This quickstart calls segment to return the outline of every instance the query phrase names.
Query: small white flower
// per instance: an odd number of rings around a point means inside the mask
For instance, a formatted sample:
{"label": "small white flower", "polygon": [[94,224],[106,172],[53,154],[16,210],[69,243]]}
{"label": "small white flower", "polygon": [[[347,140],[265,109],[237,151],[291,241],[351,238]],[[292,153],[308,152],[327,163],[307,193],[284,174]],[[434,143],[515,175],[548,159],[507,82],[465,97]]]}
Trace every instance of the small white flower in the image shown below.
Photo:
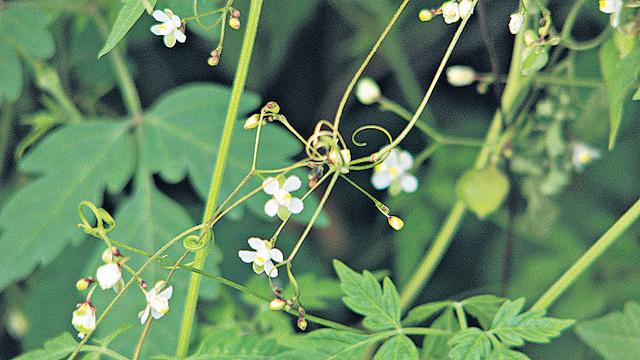
{"label": "small white flower", "polygon": [[460,0],[459,5],[459,9],[460,17],[464,20],[468,19],[473,13],[473,1],[471,0]]}
{"label": "small white flower", "polygon": [[510,15],[509,28],[511,34],[515,35],[519,33],[522,27],[524,19],[524,17],[522,13],[515,13]]}
{"label": "small white flower", "polygon": [[606,14],[611,14],[610,19],[610,24],[613,28],[620,26],[620,19],[624,3],[624,0],[599,0],[599,10]]}
{"label": "small white flower", "polygon": [[449,1],[442,4],[441,8],[443,17],[446,23],[449,24],[456,22],[460,19],[460,10],[458,2],[454,1]]}
{"label": "small white flower", "polygon": [[474,69],[470,67],[466,66],[454,65],[456,66],[451,66],[446,69],[446,74],[447,80],[450,85],[458,87],[467,86],[472,84],[476,79],[476,73]]}
{"label": "small white flower", "polygon": [[183,43],[186,41],[186,35],[181,30],[181,21],[180,17],[176,15],[169,9],[165,9],[164,11],[156,10],[151,15],[162,24],[157,24],[151,27],[151,32],[156,35],[160,36],[164,36],[164,43],[166,47],[171,48],[175,45],[176,41]]}
{"label": "small white flower", "polygon": [[283,255],[281,251],[275,248],[271,248],[270,242],[256,237],[251,237],[248,241],[250,247],[256,251],[240,250],[238,254],[242,261],[246,263],[253,263],[253,269],[256,274],[260,274],[263,272],[273,278],[278,277],[278,270],[272,261],[279,263],[283,261]]}
{"label": "small white flower", "polygon": [[263,182],[263,191],[269,195],[272,195],[272,199],[265,204],[264,210],[267,215],[271,217],[278,215],[280,219],[285,220],[291,213],[296,214],[300,213],[304,209],[304,204],[300,198],[293,197],[290,193],[301,188],[302,183],[299,177],[292,175],[285,179],[282,177],[277,178],[271,177],[266,178]]}
{"label": "small white flower", "polygon": [[97,270],[96,275],[97,282],[103,290],[112,288],[121,280],[122,276],[121,270],[119,264],[115,263],[111,263],[100,266]]}
{"label": "small white flower", "polygon": [[85,335],[91,332],[95,329],[96,325],[96,319],[95,308],[88,302],[84,302],[77,307],[72,316],[72,324],[78,332],[78,337],[81,339],[85,337]]}
{"label": "small white flower", "polygon": [[381,92],[379,87],[373,79],[368,77],[364,77],[357,82],[356,89],[356,96],[359,102],[365,105],[370,105],[378,101],[381,96]]}
{"label": "small white flower", "polygon": [[572,145],[572,162],[574,167],[579,171],[584,170],[585,166],[592,162],[594,160],[598,160],[601,156],[601,152],[597,149],[582,143],[576,143]]}
{"label": "small white flower", "polygon": [[407,193],[416,192],[418,185],[418,181],[416,177],[408,172],[413,167],[413,159],[410,153],[406,151],[399,151],[393,148],[385,160],[374,168],[374,172],[371,181],[375,189],[382,190],[389,188],[389,192],[393,195],[397,195],[402,191]]}
{"label": "small white flower", "polygon": [[165,282],[163,281],[158,281],[151,290],[145,293],[147,304],[144,310],[140,311],[138,315],[142,325],[147,321],[149,314],[155,319],[159,319],[169,312],[169,301],[172,296],[173,290],[172,285],[162,291],[159,290],[164,286]]}

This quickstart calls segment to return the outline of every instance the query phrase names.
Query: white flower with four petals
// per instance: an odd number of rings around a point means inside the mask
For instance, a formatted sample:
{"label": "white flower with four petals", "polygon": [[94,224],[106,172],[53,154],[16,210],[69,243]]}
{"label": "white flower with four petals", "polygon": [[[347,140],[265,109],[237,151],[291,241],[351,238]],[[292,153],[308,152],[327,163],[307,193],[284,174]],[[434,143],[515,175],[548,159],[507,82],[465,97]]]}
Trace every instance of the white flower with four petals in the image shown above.
{"label": "white flower with four petals", "polygon": [[278,271],[273,262],[279,263],[283,261],[283,255],[281,251],[271,246],[270,242],[256,237],[251,237],[248,241],[250,247],[256,251],[240,250],[238,254],[242,261],[246,263],[253,263],[253,269],[256,274],[260,274],[263,272],[273,278],[278,277]]}
{"label": "white flower with four petals", "polygon": [[160,292],[161,287],[164,286],[164,281],[158,281],[150,291],[145,293],[147,304],[144,310],[141,311],[138,315],[142,325],[147,321],[149,314],[155,319],[159,319],[169,312],[169,301],[172,296],[173,290],[172,285]]}
{"label": "white flower with four petals", "polygon": [[408,172],[413,166],[413,158],[409,152],[395,149],[392,149],[386,159],[381,163],[375,166],[373,175],[371,181],[375,189],[382,190],[389,188],[390,195],[397,195],[402,191],[409,193],[416,192],[418,185],[418,181],[416,177]]}
{"label": "white flower with four petals", "polygon": [[164,11],[159,10],[155,10],[152,14],[155,20],[161,22],[161,24],[157,24],[151,27],[151,32],[156,35],[163,36],[164,43],[166,47],[171,48],[175,45],[176,41],[183,43],[186,41],[186,36],[181,29],[181,21],[180,17],[176,15],[169,9],[165,9]]}
{"label": "white flower with four petals", "polygon": [[263,182],[263,191],[269,195],[272,195],[272,199],[267,202],[264,207],[264,211],[268,216],[273,217],[277,215],[280,219],[285,220],[291,213],[296,214],[300,213],[303,209],[304,205],[301,199],[292,196],[291,193],[301,188],[302,183],[299,177],[292,175],[285,179],[282,177],[277,178],[271,177],[266,178]]}

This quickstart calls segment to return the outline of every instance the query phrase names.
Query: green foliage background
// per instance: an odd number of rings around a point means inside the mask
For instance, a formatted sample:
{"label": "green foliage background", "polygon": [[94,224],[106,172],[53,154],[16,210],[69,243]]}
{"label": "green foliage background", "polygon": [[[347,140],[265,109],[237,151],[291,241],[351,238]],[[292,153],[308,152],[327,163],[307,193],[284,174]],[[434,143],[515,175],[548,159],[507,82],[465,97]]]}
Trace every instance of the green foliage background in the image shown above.
{"label": "green foliage background", "polygon": [[[56,0],[43,5],[27,1],[25,7],[0,7],[0,175],[0,275],[2,332],[0,358],[43,347],[44,341],[70,329],[71,312],[82,297],[73,289],[76,280],[93,272],[103,245],[78,231],[76,205],[85,198],[104,205],[118,220],[116,239],[151,252],[201,216],[243,32],[228,30],[220,66],[211,69],[205,60],[215,45],[214,32],[187,28],[187,43],[168,49],[148,31],[153,19],[144,15],[125,38],[127,64],[133,72],[146,116],[141,135],[128,132],[130,126],[108,56],[95,60],[104,40],[91,16],[76,12],[85,2]],[[623,100],[624,106],[616,146],[608,153],[610,101],[599,89],[571,93],[575,119],[563,125],[554,148],[563,154],[570,140],[580,140],[603,150],[603,157],[581,173],[525,177],[515,171],[509,174],[513,189],[504,208],[482,220],[468,213],[452,245],[418,303],[489,293],[534,301],[637,198],[640,179],[638,104]],[[339,183],[327,206],[320,225],[302,249],[295,264],[303,294],[301,300],[309,312],[344,323],[356,324],[360,320],[340,304],[342,293],[331,265],[334,258],[359,271],[369,268],[371,282],[387,273],[402,290],[456,198],[456,181],[473,163],[475,148],[444,147],[418,170],[419,191],[385,200],[406,222],[404,230],[394,233],[370,202],[346,183]],[[396,1],[340,0],[304,1],[265,1],[245,96],[240,111],[245,116],[267,100],[277,100],[289,120],[305,136],[310,135],[317,120],[332,117],[346,84],[395,9]],[[385,96],[414,110],[453,32],[438,19],[426,24],[416,20],[419,8],[438,5],[433,1],[413,1],[365,73],[378,81]],[[587,320],[617,309],[640,295],[640,227],[635,226],[550,310],[553,317]],[[255,334],[229,346],[264,349],[264,354],[278,354],[284,349],[271,336],[293,334],[292,320],[207,279],[201,297],[201,351],[213,352],[206,339],[249,327]],[[216,246],[207,268],[268,295],[268,289],[236,255],[250,236],[268,237],[277,225],[260,213],[266,196],[259,196],[216,228]],[[428,107],[430,122],[446,133],[481,138],[498,103],[492,91],[480,96],[473,87],[455,88],[441,80]],[[477,20],[468,25],[450,63],[469,65],[482,72],[492,71],[486,42],[491,42],[501,74],[507,71],[512,43],[506,22],[518,1],[487,2],[487,37],[483,37]],[[171,314],[155,325],[147,345],[170,355],[176,345],[168,340],[177,332],[188,274],[179,271]],[[144,305],[139,295],[131,292],[110,316],[99,338],[130,322],[136,328],[113,342],[116,348],[129,348],[139,332],[136,315]],[[262,145],[264,166],[277,167],[301,154],[302,148],[282,130],[269,125]],[[550,345],[525,348],[533,359],[598,358],[572,331]],[[393,115],[350,101],[343,125],[345,135],[367,123],[381,124],[396,133],[406,124]],[[253,135],[243,131],[239,121],[223,191],[228,194],[249,168]],[[606,27],[608,19],[589,3],[582,12],[573,35],[578,39],[589,39]],[[586,79],[605,79],[597,49],[580,53],[574,59],[576,72]],[[397,335],[379,350],[387,359],[395,348],[408,348],[411,354],[418,351],[406,335]],[[289,251],[302,228],[299,222],[286,229],[278,244]],[[159,0],[157,8],[170,7],[177,13],[191,14],[191,1]],[[557,27],[561,25],[569,7],[566,1],[549,1]],[[401,146],[416,154],[428,143],[415,131]],[[15,313],[25,316],[29,329],[17,335],[7,327]],[[115,1],[97,2],[112,24],[121,4]],[[385,329],[387,320],[401,321],[398,313],[388,320],[365,316],[364,327]],[[355,158],[381,146],[384,138],[371,137],[368,149],[353,148]],[[82,114],[75,114],[60,100],[62,87]],[[352,177],[370,191],[369,172],[359,172]],[[599,331],[578,328],[577,334],[588,343]],[[437,358],[435,345],[423,348],[421,358]],[[393,302],[392,284],[384,283],[384,301]],[[153,282],[163,270],[158,265],[144,276]],[[245,17],[248,2],[239,0],[234,3]],[[339,336],[324,330],[313,336],[334,339]],[[545,192],[530,190],[537,185],[559,190]],[[625,312],[638,314],[637,304],[625,306]],[[350,309],[362,314],[357,303],[345,301]],[[103,307],[111,296],[105,294],[95,305]],[[447,308],[438,324],[446,329]],[[310,201],[301,222],[310,217]],[[506,261],[505,246],[509,246],[511,254]],[[243,325],[225,329],[230,322]],[[24,150],[23,158],[12,156]]]}

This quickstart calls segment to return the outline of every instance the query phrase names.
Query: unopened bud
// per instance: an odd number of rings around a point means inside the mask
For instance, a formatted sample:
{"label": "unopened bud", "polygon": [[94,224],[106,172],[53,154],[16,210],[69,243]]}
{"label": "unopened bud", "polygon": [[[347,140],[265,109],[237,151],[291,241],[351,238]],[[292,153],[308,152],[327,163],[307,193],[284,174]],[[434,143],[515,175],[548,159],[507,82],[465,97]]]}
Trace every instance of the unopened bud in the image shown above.
{"label": "unopened bud", "polygon": [[477,75],[474,69],[468,66],[454,65],[456,66],[451,66],[446,69],[446,73],[447,81],[453,86],[459,87],[471,85],[476,79]]}
{"label": "unopened bud", "polygon": [[207,61],[208,65],[213,66],[215,66],[219,64],[221,52],[221,49],[218,48],[212,51],[211,50],[210,56]]}
{"label": "unopened bud", "polygon": [[430,9],[421,9],[418,15],[420,21],[427,22],[433,19],[434,15],[433,11]]}
{"label": "unopened bud", "polygon": [[388,218],[388,222],[391,227],[395,230],[397,231],[401,230],[404,226],[404,221],[400,218],[396,216],[391,216],[389,217]]}
{"label": "unopened bud", "polygon": [[7,316],[6,323],[6,327],[7,331],[12,337],[20,339],[25,335],[29,329],[30,325],[28,320],[23,312],[18,310],[10,310]]}
{"label": "unopened bud", "polygon": [[268,101],[263,108],[264,111],[267,112],[275,114],[278,114],[280,111],[280,106],[274,101]]}
{"label": "unopened bud", "polygon": [[245,120],[245,121],[243,126],[245,130],[248,130],[256,128],[259,125],[260,121],[260,115],[258,114],[254,114]]}
{"label": "unopened bud", "polygon": [[375,81],[372,78],[366,77],[359,80],[356,86],[356,96],[359,102],[365,105],[370,105],[378,101],[381,97],[381,92],[379,87]]}
{"label": "unopened bud", "polygon": [[86,290],[91,283],[93,282],[91,278],[82,278],[84,279],[80,279],[76,282],[76,286],[77,290],[82,291]]}
{"label": "unopened bud", "polygon": [[229,25],[232,29],[236,30],[240,29],[241,25],[240,20],[236,17],[231,17],[229,20]]}
{"label": "unopened bud", "polygon": [[299,317],[297,321],[297,325],[300,330],[305,331],[308,325],[308,324],[305,318],[303,317]]}
{"label": "unopened bud", "polygon": [[535,45],[535,44],[539,39],[539,38],[535,32],[532,30],[530,29],[525,32],[524,39],[525,45],[530,46],[528,47]]}
{"label": "unopened bud", "polygon": [[509,28],[510,32],[514,35],[519,33],[522,27],[524,19],[524,17],[522,13],[515,13],[510,15]]}
{"label": "unopened bud", "polygon": [[119,250],[115,247],[111,247],[104,250],[101,257],[102,257],[102,261],[105,263],[112,263],[114,259],[114,255],[115,256],[121,255],[120,254]]}
{"label": "unopened bud", "polygon": [[272,300],[269,305],[269,309],[275,311],[279,311],[284,309],[286,305],[286,303],[284,300],[277,298],[276,298]]}
{"label": "unopened bud", "polygon": [[233,9],[230,13],[231,17],[237,18],[240,17],[240,11],[237,9]]}

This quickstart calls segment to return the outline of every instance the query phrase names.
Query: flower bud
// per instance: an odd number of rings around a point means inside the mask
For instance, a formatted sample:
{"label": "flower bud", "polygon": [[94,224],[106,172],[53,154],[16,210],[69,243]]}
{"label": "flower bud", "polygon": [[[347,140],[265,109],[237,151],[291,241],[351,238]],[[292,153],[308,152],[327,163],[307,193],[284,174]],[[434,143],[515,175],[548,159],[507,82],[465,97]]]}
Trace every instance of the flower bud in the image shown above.
{"label": "flower bud", "polygon": [[106,263],[112,263],[113,261],[113,252],[112,248],[108,248],[104,250],[101,256],[103,262]]}
{"label": "flower bud", "polygon": [[287,303],[283,300],[278,298],[276,298],[272,300],[269,305],[269,309],[275,311],[283,310],[285,308],[286,304]]}
{"label": "flower bud", "polygon": [[260,121],[260,115],[258,114],[254,114],[245,120],[245,121],[243,126],[245,130],[248,130],[256,128],[259,125]]}
{"label": "flower bud", "polygon": [[539,38],[536,33],[536,32],[530,29],[525,32],[524,39],[525,44],[529,47],[533,46],[534,45],[538,42]]}
{"label": "flower bud", "polygon": [[119,264],[115,263],[111,263],[100,266],[97,270],[96,275],[97,282],[103,290],[112,288],[122,279],[122,275]]}
{"label": "flower bud", "polygon": [[446,74],[447,80],[450,85],[458,87],[467,86],[473,83],[476,79],[477,75],[474,69],[470,67],[466,66],[454,65],[456,66],[451,66],[446,69]]}
{"label": "flower bud", "polygon": [[93,281],[91,278],[82,278],[84,279],[80,279],[76,282],[76,286],[77,290],[82,291],[86,290],[88,287]]}
{"label": "flower bud", "polygon": [[368,77],[365,77],[358,81],[356,88],[356,96],[359,102],[365,105],[370,105],[378,101],[381,96],[381,92],[379,87],[373,79]]}
{"label": "flower bud", "polygon": [[308,325],[308,324],[305,318],[303,317],[299,317],[297,321],[297,325],[300,330],[305,331]]}
{"label": "flower bud", "polygon": [[391,216],[389,217],[388,218],[388,222],[391,227],[395,230],[397,231],[401,230],[404,226],[404,221],[400,218],[396,216]]}
{"label": "flower bud", "polygon": [[524,19],[524,17],[522,13],[515,13],[510,15],[509,28],[510,32],[514,35],[519,33],[522,27]]}
{"label": "flower bud", "polygon": [[236,30],[240,29],[241,25],[240,20],[236,17],[231,17],[229,20],[229,25],[232,29]]}
{"label": "flower bud", "polygon": [[460,19],[460,12],[459,5],[457,1],[450,1],[443,3],[441,8],[443,17],[445,21],[445,23],[450,24],[456,22]]}
{"label": "flower bud", "polygon": [[473,1],[471,0],[460,0],[459,5],[459,7],[460,17],[464,20],[468,19],[472,14],[473,12]]}
{"label": "flower bud", "polygon": [[333,150],[329,153],[328,158],[329,163],[336,165],[341,173],[345,174],[349,172],[348,164],[351,160],[351,154],[349,149],[343,149],[339,151]]}
{"label": "flower bud", "polygon": [[232,18],[233,17],[236,18],[240,17],[240,11],[237,9],[233,9],[230,14]]}
{"label": "flower bud", "polygon": [[420,21],[425,22],[427,22],[433,19],[434,15],[433,11],[430,9],[421,9],[418,15]]}
{"label": "flower bud", "polygon": [[267,112],[275,114],[278,114],[280,111],[280,106],[274,101],[268,101],[263,108],[264,111]]}
{"label": "flower bud", "polygon": [[82,339],[89,333],[95,329],[96,325],[96,319],[95,308],[89,302],[85,302],[78,305],[77,309],[73,312],[72,319],[72,324],[78,332],[78,337]]}
{"label": "flower bud", "polygon": [[30,326],[29,320],[25,316],[24,312],[14,309],[8,312],[6,320],[6,328],[8,333],[13,337],[19,339],[25,336]]}
{"label": "flower bud", "polygon": [[208,65],[213,66],[214,66],[218,65],[220,60],[221,50],[218,48],[212,51],[211,50],[210,56],[207,61]]}

